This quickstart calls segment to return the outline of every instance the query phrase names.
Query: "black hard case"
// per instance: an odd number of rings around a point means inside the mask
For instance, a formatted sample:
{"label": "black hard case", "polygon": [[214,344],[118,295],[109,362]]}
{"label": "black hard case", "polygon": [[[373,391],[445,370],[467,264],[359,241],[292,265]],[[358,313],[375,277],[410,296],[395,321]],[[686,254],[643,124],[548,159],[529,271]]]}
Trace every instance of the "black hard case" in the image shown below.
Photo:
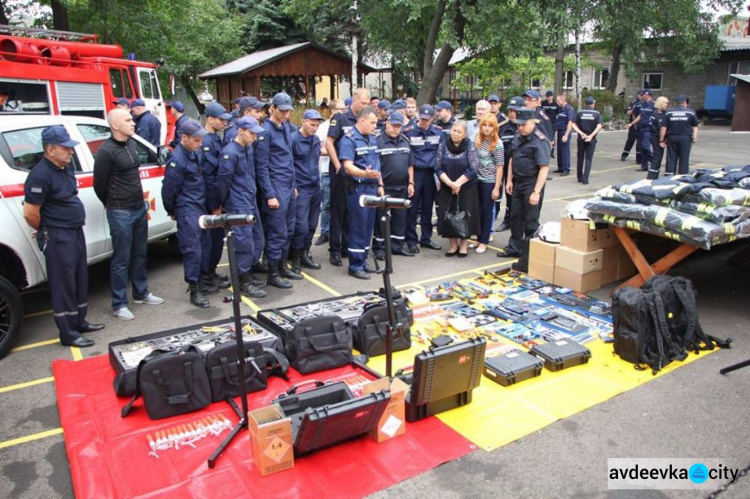
{"label": "black hard case", "polygon": [[544,364],[538,357],[519,350],[514,350],[506,354],[496,357],[485,359],[483,373],[489,379],[503,386],[508,386],[540,375]]}
{"label": "black hard case", "polygon": [[370,431],[375,426],[385,410],[390,398],[390,391],[384,390],[355,399],[345,382],[337,382],[326,386],[319,382],[317,388],[301,393],[296,393],[296,386],[271,402],[279,405],[283,414],[291,419],[294,442],[294,453],[299,456],[310,453],[341,442],[359,437]]}
{"label": "black hard case", "polygon": [[529,352],[540,357],[544,360],[544,367],[550,371],[556,371],[587,363],[591,356],[591,351],[587,348],[572,340],[563,339],[539,345],[533,345]]}

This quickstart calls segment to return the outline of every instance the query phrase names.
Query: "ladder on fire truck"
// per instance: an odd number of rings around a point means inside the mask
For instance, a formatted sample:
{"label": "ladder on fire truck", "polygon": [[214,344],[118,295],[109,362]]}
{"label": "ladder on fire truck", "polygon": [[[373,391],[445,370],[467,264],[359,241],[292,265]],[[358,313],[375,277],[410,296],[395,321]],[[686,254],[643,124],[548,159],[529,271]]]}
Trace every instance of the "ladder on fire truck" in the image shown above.
{"label": "ladder on fire truck", "polygon": [[98,43],[98,35],[58,30],[51,30],[43,28],[26,27],[5,25],[0,24],[0,34],[12,36],[18,36],[31,38],[44,39],[63,41],[88,42]]}

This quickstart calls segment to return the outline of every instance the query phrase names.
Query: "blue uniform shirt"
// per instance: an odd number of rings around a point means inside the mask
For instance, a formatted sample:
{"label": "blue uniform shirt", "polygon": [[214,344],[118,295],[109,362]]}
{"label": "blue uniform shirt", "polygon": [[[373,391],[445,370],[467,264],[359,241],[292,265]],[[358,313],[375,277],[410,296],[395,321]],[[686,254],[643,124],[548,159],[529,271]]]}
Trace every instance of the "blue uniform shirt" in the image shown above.
{"label": "blue uniform shirt", "polygon": [[175,216],[178,211],[183,212],[188,210],[198,213],[205,213],[205,188],[204,179],[200,169],[200,162],[198,153],[194,151],[188,151],[182,144],[178,144],[167,160],[165,174],[162,187],[162,199],[168,216]]}
{"label": "blue uniform shirt", "polygon": [[449,136],[453,125],[456,121],[454,116],[450,116],[452,117],[446,122],[444,122],[438,119],[434,122],[433,126],[441,130],[446,137]]}
{"label": "blue uniform shirt", "polygon": [[305,189],[312,190],[320,187],[319,166],[320,153],[321,149],[320,139],[315,135],[305,138],[299,130],[292,134],[291,138],[295,172],[296,185],[299,190]]}
{"label": "blue uniform shirt", "polygon": [[184,114],[178,118],[175,123],[174,129],[175,133],[174,134],[174,139],[168,144],[174,148],[179,143],[181,139],[180,134],[180,129],[183,123],[189,119],[187,115]]}
{"label": "blue uniform shirt", "polygon": [[252,147],[242,147],[238,142],[234,141],[225,146],[221,152],[217,180],[218,193],[221,204],[226,211],[232,213],[254,213],[256,198],[256,186],[254,156]]}
{"label": "blue uniform shirt", "polygon": [[238,129],[234,123],[224,130],[223,137],[223,145],[225,146],[231,143],[238,134]]}
{"label": "blue uniform shirt", "polygon": [[413,155],[413,165],[415,169],[430,170],[434,171],[438,148],[443,140],[443,132],[439,129],[431,124],[427,130],[422,129],[418,124],[404,133],[409,140]]}
{"label": "blue uniform shirt", "polygon": [[334,137],[334,143],[337,153],[339,152],[341,138],[353,128],[357,121],[356,115],[349,108],[346,113],[340,114],[332,117],[330,123],[328,133],[328,137]]}
{"label": "blue uniform shirt", "polygon": [[692,136],[693,128],[699,125],[699,121],[695,111],[685,106],[677,106],[677,107],[670,109],[665,112],[665,125],[661,125],[667,127],[667,136]]}
{"label": "blue uniform shirt", "polygon": [[636,106],[634,110],[634,116],[642,116],[638,124],[638,130],[641,132],[650,132],[650,119],[655,109],[653,100],[649,102],[642,102],[640,106]]}
{"label": "blue uniform shirt", "polygon": [[545,135],[536,127],[532,133],[525,137],[518,133],[515,135],[513,143],[513,158],[512,169],[513,177],[535,177],[539,174],[540,166],[548,166],[551,154],[551,146]]}
{"label": "blue uniform shirt", "polygon": [[567,102],[563,107],[559,108],[559,110],[556,116],[556,130],[560,131],[564,131],[567,129],[568,123],[574,121],[576,117],[576,114],[572,106]]}
{"label": "blue uniform shirt", "polygon": [[222,147],[222,140],[217,133],[209,133],[204,137],[200,155],[201,161],[201,167],[204,178],[206,193],[206,208],[208,212],[212,212],[221,205],[218,194],[217,187],[217,179],[219,159]]}
{"label": "blue uniform shirt", "polygon": [[597,111],[593,109],[584,109],[577,113],[575,121],[578,128],[587,135],[591,134],[602,121],[601,114]]}
{"label": "blue uniform shirt", "polygon": [[40,205],[41,227],[70,228],[78,228],[84,226],[86,214],[82,203],[78,196],[77,181],[69,164],[64,168],[59,168],[44,157],[40,162],[36,164],[27,177],[25,184],[25,202],[35,205]]}
{"label": "blue uniform shirt", "polygon": [[259,136],[255,153],[258,181],[266,199],[278,198],[277,190],[292,190],[296,187],[295,180],[294,164],[291,145],[291,134],[297,130],[288,121],[278,126],[269,119],[263,122],[262,127],[264,128],[263,139]]}
{"label": "blue uniform shirt", "polygon": [[158,119],[148,111],[146,111],[139,116],[134,118],[136,123],[136,133],[156,147],[160,146],[161,123]]}
{"label": "blue uniform shirt", "polygon": [[[341,140],[340,146],[339,159],[342,163],[342,169],[344,160],[352,160],[355,167],[365,170],[369,167],[373,170],[377,171],[381,170],[380,160],[374,135],[363,136],[354,126]],[[379,179],[348,176],[355,181],[361,183],[378,183]]]}
{"label": "blue uniform shirt", "polygon": [[538,119],[537,129],[542,133],[550,140],[555,140],[554,128],[554,124],[541,107],[535,108],[535,119]]}

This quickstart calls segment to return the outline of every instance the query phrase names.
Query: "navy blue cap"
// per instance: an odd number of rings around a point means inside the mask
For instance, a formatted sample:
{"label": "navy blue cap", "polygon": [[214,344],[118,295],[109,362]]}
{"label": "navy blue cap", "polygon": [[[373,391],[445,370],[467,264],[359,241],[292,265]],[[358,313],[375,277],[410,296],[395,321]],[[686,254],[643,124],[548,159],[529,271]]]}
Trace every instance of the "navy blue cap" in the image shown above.
{"label": "navy blue cap", "polygon": [[546,97],[554,96],[554,92],[552,91],[547,91],[545,94]]}
{"label": "navy blue cap", "polygon": [[184,112],[185,107],[183,103],[180,101],[173,101],[169,103],[170,107],[174,108],[175,109],[179,112]]}
{"label": "navy blue cap", "polygon": [[303,119],[320,120],[324,120],[323,116],[316,110],[314,109],[309,109],[304,112],[302,117]]}
{"label": "navy blue cap", "polygon": [[643,89],[641,92],[642,95],[647,95],[652,96],[652,93],[650,89]]}
{"label": "navy blue cap", "polygon": [[134,99],[130,104],[131,109],[138,106],[146,106],[145,102],[141,99]]}
{"label": "navy blue cap", "polygon": [[407,106],[406,103],[403,99],[396,99],[391,105],[389,110],[392,111],[396,111],[406,109]]}
{"label": "navy blue cap", "polygon": [[234,99],[233,103],[236,104],[240,103],[240,101],[241,101],[243,97],[239,97]]}
{"label": "navy blue cap", "polygon": [[496,94],[491,94],[487,99],[488,102],[493,102],[493,101],[497,102],[501,102],[501,101],[500,97]]}
{"label": "navy blue cap", "polygon": [[675,102],[678,103],[683,103],[687,102],[688,98],[684,95],[679,95],[675,98]]}
{"label": "navy blue cap", "polygon": [[238,101],[239,105],[240,112],[241,111],[249,107],[250,107],[257,102],[257,98],[252,96],[243,96],[245,97],[241,97]]}
{"label": "navy blue cap", "polygon": [[231,119],[231,116],[222,105],[218,103],[212,102],[206,106],[205,111],[205,115],[208,117],[215,117],[227,120]]}
{"label": "navy blue cap", "polygon": [[179,130],[181,135],[185,134],[197,137],[203,137],[209,133],[201,124],[201,123],[193,119],[189,119],[181,125]]}
{"label": "navy blue cap", "polygon": [[281,92],[274,95],[271,104],[277,108],[283,111],[289,111],[293,109],[292,99],[286,92]]}
{"label": "navy blue cap", "polygon": [[533,110],[527,107],[523,107],[517,111],[517,115],[514,121],[517,124],[523,124],[530,120],[535,119],[535,115]]}
{"label": "navy blue cap", "polygon": [[594,97],[590,96],[588,97],[587,97],[585,101],[586,105],[590,105],[595,104],[596,101]]}
{"label": "navy blue cap", "polygon": [[79,142],[72,140],[64,126],[60,125],[54,125],[44,129],[41,135],[43,145],[54,144],[70,148],[77,146]]}
{"label": "navy blue cap", "polygon": [[259,124],[257,120],[250,116],[248,116],[241,118],[236,122],[236,127],[247,130],[257,134],[263,132],[264,130]]}
{"label": "navy blue cap", "polygon": [[436,104],[435,109],[442,110],[448,110],[452,112],[453,112],[453,107],[451,103],[445,100],[441,100]]}
{"label": "navy blue cap", "polygon": [[391,104],[389,100],[385,99],[381,99],[380,101],[379,99],[378,106],[377,104],[378,109],[387,110],[391,107]]}
{"label": "navy blue cap", "polygon": [[512,109],[517,111],[524,107],[525,106],[525,102],[523,98],[519,96],[515,96],[510,99],[510,100],[508,104],[508,109]]}
{"label": "navy blue cap", "polygon": [[539,99],[541,98],[540,94],[537,90],[531,89],[528,90],[523,93],[523,97],[528,97],[534,99]]}
{"label": "navy blue cap", "polygon": [[352,103],[352,97],[346,97],[344,100],[345,106],[350,107]]}
{"label": "navy blue cap", "polygon": [[420,107],[419,112],[418,114],[420,119],[431,119],[434,117],[435,113],[435,108],[428,104],[425,104]]}
{"label": "navy blue cap", "polygon": [[121,97],[119,98],[114,100],[113,103],[116,105],[125,105],[130,106],[130,102],[127,98]]}
{"label": "navy blue cap", "polygon": [[402,114],[398,112],[392,112],[388,118],[388,122],[393,125],[403,125],[404,123],[404,118]]}

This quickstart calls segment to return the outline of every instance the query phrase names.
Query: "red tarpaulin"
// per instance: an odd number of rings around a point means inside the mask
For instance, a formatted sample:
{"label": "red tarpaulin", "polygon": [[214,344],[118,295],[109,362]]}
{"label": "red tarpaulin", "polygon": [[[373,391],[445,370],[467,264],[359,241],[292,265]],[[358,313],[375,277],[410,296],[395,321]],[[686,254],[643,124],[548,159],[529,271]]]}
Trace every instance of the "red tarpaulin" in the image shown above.
{"label": "red tarpaulin", "polygon": [[[237,417],[225,402],[212,404],[202,411],[156,421],[149,420],[141,399],[128,417],[122,419],[119,412],[128,399],[115,397],[112,383],[114,373],[105,355],[78,361],[57,360],[52,363],[61,422],[76,496],[81,498],[96,497],[118,498],[143,497],[217,498],[228,497],[299,498],[304,497],[327,498],[362,497],[469,453],[475,448],[471,443],[434,417],[408,424],[406,434],[380,444],[367,437],[333,447],[296,460],[294,468],[264,477],[255,469],[250,452],[249,433],[242,430],[219,459],[214,470],[207,467],[206,460],[228,432],[202,439],[195,443],[196,448],[186,447],[161,451],[158,458],[150,456],[146,435],[203,419],[207,416],[223,414],[235,424]],[[351,366],[309,375],[293,373],[289,382],[273,377],[266,390],[249,394],[249,409],[263,407],[293,384],[309,379],[334,379],[354,372]]]}

